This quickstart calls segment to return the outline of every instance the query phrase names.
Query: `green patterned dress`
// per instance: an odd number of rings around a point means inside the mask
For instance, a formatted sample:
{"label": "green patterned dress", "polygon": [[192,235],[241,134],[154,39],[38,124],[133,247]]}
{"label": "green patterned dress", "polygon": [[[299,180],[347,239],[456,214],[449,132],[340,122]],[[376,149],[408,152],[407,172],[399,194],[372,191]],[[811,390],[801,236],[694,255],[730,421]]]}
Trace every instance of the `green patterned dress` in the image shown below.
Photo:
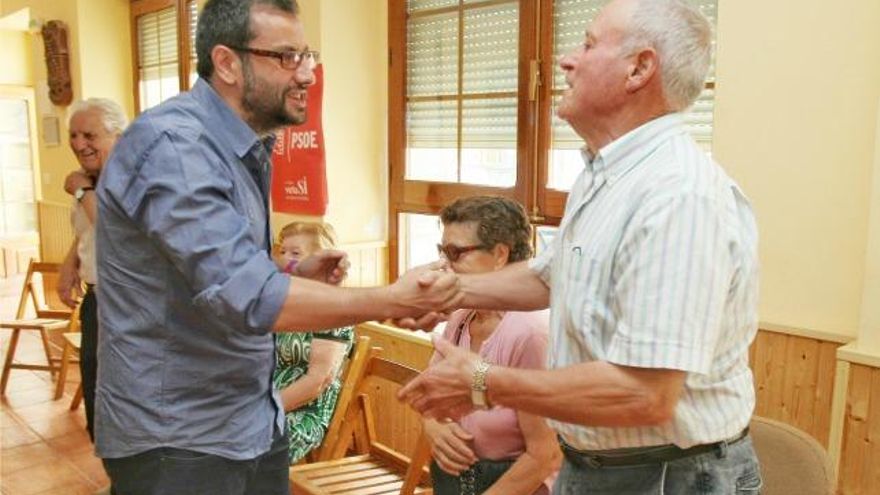
{"label": "green patterned dress", "polygon": [[[321,444],[333,414],[341,386],[341,373],[337,372],[337,377],[315,400],[286,414],[286,431],[289,442],[289,463],[294,464],[315,448]],[[273,377],[273,383],[276,389],[282,390],[307,373],[312,339],[323,338],[346,343],[346,354],[351,350],[354,334],[353,327],[345,327],[329,331],[312,333],[302,332],[280,332],[276,334],[276,365]]]}

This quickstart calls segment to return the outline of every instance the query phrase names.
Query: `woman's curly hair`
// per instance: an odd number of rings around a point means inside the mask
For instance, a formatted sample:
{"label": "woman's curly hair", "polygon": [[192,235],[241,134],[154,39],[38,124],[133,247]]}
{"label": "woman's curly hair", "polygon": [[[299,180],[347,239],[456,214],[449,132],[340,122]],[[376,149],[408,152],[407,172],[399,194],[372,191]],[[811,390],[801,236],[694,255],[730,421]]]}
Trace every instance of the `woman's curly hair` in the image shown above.
{"label": "woman's curly hair", "polygon": [[509,247],[510,251],[508,263],[521,261],[529,258],[532,254],[531,243],[531,228],[523,206],[517,202],[507,198],[495,196],[472,196],[459,199],[443,208],[440,213],[440,218],[443,225],[474,222],[477,226],[476,230],[479,241],[482,245],[489,249],[500,243]]}

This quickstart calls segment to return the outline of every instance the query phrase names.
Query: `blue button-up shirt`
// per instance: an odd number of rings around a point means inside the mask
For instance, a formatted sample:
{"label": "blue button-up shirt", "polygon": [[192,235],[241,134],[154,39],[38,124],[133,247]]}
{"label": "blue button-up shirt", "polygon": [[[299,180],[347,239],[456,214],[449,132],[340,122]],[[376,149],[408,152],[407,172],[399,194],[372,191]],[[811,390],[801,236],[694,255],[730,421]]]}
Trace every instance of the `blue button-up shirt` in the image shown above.
{"label": "blue button-up shirt", "polygon": [[99,363],[95,420],[97,453],[106,459],[128,456],[162,446],[183,448],[239,460],[253,458],[269,450],[275,426],[283,432],[283,410],[270,382],[275,359],[271,329],[286,296],[291,279],[279,271],[269,256],[268,194],[271,142],[264,142],[224,103],[210,85],[200,79],[189,94],[182,94],[141,115],[121,137],[103,171],[98,186],[97,248],[99,291]]}

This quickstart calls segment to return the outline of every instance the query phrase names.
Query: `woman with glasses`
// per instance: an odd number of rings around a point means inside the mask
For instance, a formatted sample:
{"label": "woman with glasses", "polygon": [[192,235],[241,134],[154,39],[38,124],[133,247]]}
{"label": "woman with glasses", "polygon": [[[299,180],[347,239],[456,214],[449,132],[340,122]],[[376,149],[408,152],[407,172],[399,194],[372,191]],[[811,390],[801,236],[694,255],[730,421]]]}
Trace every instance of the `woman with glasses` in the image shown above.
{"label": "woman with glasses", "polygon": [[[431,442],[434,461],[431,468],[435,495],[513,494],[548,494],[560,464],[561,456],[554,434],[542,418],[508,408],[490,406],[473,412],[457,421],[424,419],[424,429]],[[529,258],[531,254],[529,222],[521,205],[504,197],[476,196],[457,200],[443,209],[440,215],[443,226],[442,243],[437,248],[455,273],[480,273],[499,270],[508,264]],[[522,312],[461,309],[451,315],[442,337],[479,354],[487,363],[513,367],[545,368],[548,326],[548,311]],[[432,362],[441,358],[435,353]]]}

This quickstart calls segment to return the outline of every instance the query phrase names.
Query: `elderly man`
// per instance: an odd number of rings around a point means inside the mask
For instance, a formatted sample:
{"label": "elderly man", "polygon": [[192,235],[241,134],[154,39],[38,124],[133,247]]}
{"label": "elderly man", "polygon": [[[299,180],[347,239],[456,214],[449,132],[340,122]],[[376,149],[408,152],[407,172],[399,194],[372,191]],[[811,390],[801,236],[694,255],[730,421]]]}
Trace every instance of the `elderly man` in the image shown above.
{"label": "elderly man", "polygon": [[692,104],[702,89],[710,58],[711,27],[701,14],[681,0],[615,0],[604,8],[586,32],[584,43],[559,61],[569,86],[557,111],[585,141],[585,169],[575,182],[554,244],[529,265],[521,263],[490,275],[461,275],[464,307],[531,310],[551,304],[551,336],[548,371],[517,370],[485,364],[477,357],[438,340],[436,346],[445,357],[401,391],[400,396],[422,413],[436,418],[457,417],[476,406],[500,405],[551,418],[566,459],[555,489],[556,494],[741,493],[761,487],[758,467],[747,429],[755,401],[746,351],[755,334],[758,272],[756,225],[750,205],[738,186],[699,148],[685,130],[679,113]]}
{"label": "elderly man", "polygon": [[199,78],[192,90],[142,114],[119,141],[98,185],[98,270],[100,305],[99,373],[96,402],[96,443],[117,494],[185,493],[190,494],[287,494],[288,465],[283,408],[270,382],[274,360],[273,330],[310,330],[424,312],[435,306],[448,307],[459,297],[456,277],[424,267],[406,274],[389,288],[345,289],[324,282],[339,283],[348,263],[340,251],[323,251],[297,264],[295,278],[280,272],[270,257],[271,239],[268,218],[269,172],[273,132],[280,127],[306,120],[306,89],[312,82],[317,53],[308,49],[295,2],[291,0],[209,0],[200,14],[196,44]]}
{"label": "elderly man", "polygon": [[65,191],[73,197],[73,212],[71,218],[76,236],[60,268],[60,275],[57,290],[60,299],[72,309],[82,296],[82,303],[79,311],[82,340],[79,357],[86,417],[86,426],[90,437],[94,442],[94,403],[97,366],[97,342],[98,326],[95,287],[97,280],[95,253],[95,233],[94,226],[97,214],[97,200],[94,193],[95,185],[115,143],[127,125],[127,119],[121,107],[112,100],[101,98],[92,98],[75,103],[71,108],[69,123],[69,144],[81,168],[70,173],[65,180]]}

